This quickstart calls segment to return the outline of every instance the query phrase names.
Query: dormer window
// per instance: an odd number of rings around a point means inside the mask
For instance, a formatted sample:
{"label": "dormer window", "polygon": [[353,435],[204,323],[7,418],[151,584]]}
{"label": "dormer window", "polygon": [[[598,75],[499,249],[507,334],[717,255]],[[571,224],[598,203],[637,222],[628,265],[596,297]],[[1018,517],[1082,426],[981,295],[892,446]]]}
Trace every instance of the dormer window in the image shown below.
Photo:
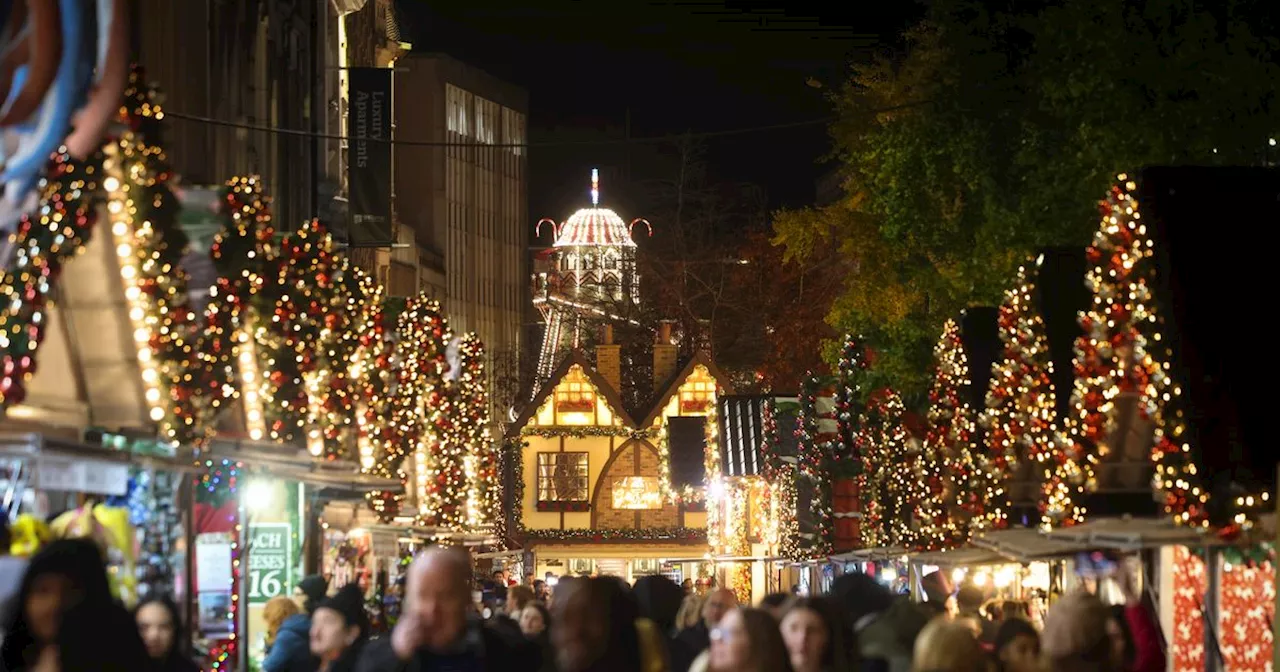
{"label": "dormer window", "polygon": [[571,372],[557,387],[554,394],[556,411],[560,413],[590,413],[595,410],[596,394],[593,385],[579,369]]}
{"label": "dormer window", "polygon": [[697,413],[706,412],[716,393],[716,382],[704,367],[699,366],[694,371],[679,388],[679,407],[681,413]]}

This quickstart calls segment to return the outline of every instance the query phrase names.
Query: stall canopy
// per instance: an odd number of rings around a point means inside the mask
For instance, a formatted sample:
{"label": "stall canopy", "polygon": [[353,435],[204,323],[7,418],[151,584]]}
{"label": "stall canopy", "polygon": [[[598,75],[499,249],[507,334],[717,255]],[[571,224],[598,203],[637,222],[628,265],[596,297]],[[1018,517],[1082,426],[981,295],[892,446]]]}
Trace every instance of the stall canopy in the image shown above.
{"label": "stall canopy", "polygon": [[49,437],[39,433],[0,433],[0,459],[10,463],[9,483],[4,494],[7,503],[21,496],[20,490],[24,487],[110,496],[122,496],[127,493],[131,465],[174,471],[191,470],[190,452],[176,450],[173,457],[145,454]]}
{"label": "stall canopy", "polygon": [[1104,548],[1125,551],[1136,551],[1164,546],[1182,545],[1194,547],[1221,543],[1219,539],[1198,529],[1178,525],[1169,519],[1127,518],[1102,518],[1071,527],[1054,530],[1047,535],[1060,542],[1075,544],[1083,550]]}
{"label": "stall canopy", "polygon": [[366,494],[374,492],[403,492],[404,485],[399,479],[383,478],[359,472],[358,465],[348,461],[317,461],[303,448],[245,439],[231,439],[219,438],[211,441],[206,449],[201,451],[197,458],[206,460],[217,459],[233,460],[277,478],[304,483],[321,489],[319,495],[325,499],[362,499]]}

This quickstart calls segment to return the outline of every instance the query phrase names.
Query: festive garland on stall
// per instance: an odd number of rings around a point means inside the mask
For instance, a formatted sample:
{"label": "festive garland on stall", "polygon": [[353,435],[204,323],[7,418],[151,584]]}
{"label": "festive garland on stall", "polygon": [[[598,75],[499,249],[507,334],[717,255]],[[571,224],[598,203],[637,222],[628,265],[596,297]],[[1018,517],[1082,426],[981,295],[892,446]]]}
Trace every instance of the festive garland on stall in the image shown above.
{"label": "festive garland on stall", "polygon": [[520,437],[509,437],[502,443],[500,455],[500,471],[504,476],[505,481],[510,484],[510,490],[505,492],[503,498],[507,505],[507,515],[497,518],[496,535],[503,545],[508,545],[519,535],[525,535],[523,520],[524,483],[523,452],[530,446],[529,442]]}
{"label": "festive garland on stall", "polygon": [[485,351],[483,344],[475,334],[467,333],[459,345],[460,360],[459,397],[466,428],[464,444],[467,450],[465,468],[469,485],[466,503],[466,525],[468,529],[477,529],[494,523],[500,516],[500,494],[497,466],[497,457],[491,432],[490,401],[486,386]]}
{"label": "festive garland on stall", "polygon": [[197,365],[189,373],[190,393],[200,400],[200,425],[211,428],[216,425],[217,415],[237,396],[244,406],[250,438],[260,440],[265,434],[261,393],[259,357],[253,345],[257,334],[252,315],[251,300],[265,279],[255,269],[264,268],[277,253],[271,221],[270,202],[258,178],[250,176],[230,178],[222,195],[222,213],[227,227],[215,237],[210,252],[219,277],[211,291],[211,300],[206,310],[206,325],[200,336],[197,351]]}
{"label": "festive garland on stall", "polygon": [[1163,495],[1165,511],[1180,523],[1201,527],[1220,526],[1220,535],[1231,538],[1252,527],[1257,515],[1270,504],[1268,492],[1233,495],[1230,501],[1217,502],[1218,515],[1210,515],[1210,494],[1195,464],[1181,407],[1182,391],[1168,373],[1172,356],[1163,333],[1163,319],[1157,310],[1152,288],[1156,271],[1154,243],[1142,219],[1135,194],[1138,185],[1123,174],[1100,206],[1102,223],[1086,253],[1091,266],[1085,280],[1093,295],[1092,307],[1079,320],[1085,335],[1076,341],[1078,370],[1072,403],[1082,420],[1072,462],[1086,474],[1085,487],[1092,487],[1092,465],[1109,451],[1106,438],[1114,431],[1113,402],[1120,394],[1137,394],[1140,412],[1156,429],[1151,456],[1156,465],[1155,485]]}
{"label": "festive garland on stall", "polygon": [[557,438],[561,437],[580,439],[588,437],[624,437],[630,439],[647,439],[663,435],[665,431],[652,428],[636,430],[623,427],[609,426],[528,426],[521,429],[521,435],[526,436],[534,436],[544,438]]}
{"label": "festive garland on stall", "polygon": [[363,335],[375,329],[382,290],[372,279],[342,255],[333,268],[331,279],[334,289],[327,297],[327,306],[322,295],[323,325],[314,342],[315,368],[307,383],[308,412],[305,421],[309,432],[318,432],[322,442],[321,453],[325,460],[358,460],[363,469],[373,456],[361,432],[361,404],[367,404],[365,377],[378,375],[367,365],[371,351]]}
{"label": "festive garland on stall", "polygon": [[23,216],[8,241],[9,250],[0,284],[0,411],[25,400],[27,383],[37,370],[37,349],[44,339],[49,320],[46,311],[49,295],[66,262],[86,244],[96,219],[96,207],[101,198],[100,184],[102,156],[98,153],[84,161],[74,159],[64,152],[51,159],[51,165],[37,185],[41,205],[34,213]]}
{"label": "festive garland on stall", "polygon": [[188,443],[204,437],[191,389],[181,383],[196,361],[197,324],[187,305],[187,276],[180,264],[188,239],[178,224],[179,201],[168,185],[172,174],[160,143],[163,114],[156,91],[144,84],[145,73],[136,66],[129,76],[118,115],[123,131],[105,147],[104,180],[112,235],[130,308],[129,313],[150,419],[158,423],[161,435],[175,442]]}
{"label": "festive garland on stall", "polygon": [[[438,447],[439,435],[432,431],[432,424],[444,422],[439,407],[444,403],[443,376],[448,367],[446,351],[452,335],[436,301],[421,295],[410,300],[399,317],[397,330],[399,335],[397,346],[400,362],[399,376],[395,393],[397,400],[392,420],[402,434],[410,438],[414,453],[414,473],[411,481],[415,486],[420,516],[428,516],[432,510],[432,450]],[[404,452],[400,446],[387,446],[393,452],[382,458],[395,462],[404,461]]]}
{"label": "festive garland on stall", "polygon": [[950,505],[959,489],[966,488],[967,484],[954,480],[955,463],[972,443],[975,427],[972,408],[962,398],[962,388],[969,383],[969,369],[958,324],[953,320],[947,320],[942,335],[934,350],[935,364],[934,380],[928,395],[927,427],[920,464],[925,493],[918,503],[914,513],[918,526],[918,536],[914,545],[917,550],[938,550],[963,544],[968,539],[968,526],[959,521]]}
{"label": "festive garland on stall", "polygon": [[654,527],[650,528],[599,528],[595,529],[581,528],[538,530],[525,530],[523,535],[526,539],[543,542],[562,541],[562,542],[577,541],[606,542],[624,541],[631,542],[674,542],[683,543],[704,542],[708,536],[708,530],[700,528],[678,527]]}

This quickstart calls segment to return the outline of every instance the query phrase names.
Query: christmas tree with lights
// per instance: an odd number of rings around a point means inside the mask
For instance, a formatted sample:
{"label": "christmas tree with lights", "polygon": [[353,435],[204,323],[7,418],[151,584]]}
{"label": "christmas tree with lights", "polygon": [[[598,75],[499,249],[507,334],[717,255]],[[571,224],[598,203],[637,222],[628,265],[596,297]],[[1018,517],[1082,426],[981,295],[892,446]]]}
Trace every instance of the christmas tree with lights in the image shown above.
{"label": "christmas tree with lights", "polygon": [[1155,245],[1135,197],[1139,185],[1123,174],[1100,205],[1101,224],[1086,252],[1090,266],[1085,281],[1093,296],[1092,305],[1079,320],[1084,333],[1076,342],[1077,374],[1072,399],[1073,410],[1080,419],[1076,445],[1066,469],[1087,487],[1092,487],[1093,465],[1109,453],[1108,437],[1114,432],[1114,400],[1121,395],[1136,395],[1141,416],[1155,427],[1152,457],[1156,464],[1155,483],[1162,494],[1165,510],[1179,523],[1202,527],[1221,524],[1220,536],[1233,538],[1251,525],[1262,510],[1271,506],[1268,493],[1238,493],[1215,502],[1197,469],[1187,434],[1182,391],[1169,374],[1172,354],[1153,292],[1156,272]]}
{"label": "christmas tree with lights", "polygon": [[957,488],[964,486],[953,479],[953,464],[974,439],[973,409],[961,397],[970,385],[968,363],[964,350],[959,327],[955,321],[949,319],[944,326],[942,335],[934,350],[935,362],[934,380],[930,390],[926,432],[920,464],[925,488],[915,512],[919,533],[916,546],[921,549],[936,550],[962,544],[967,538],[967,528],[952,516],[951,503]]}
{"label": "christmas tree with lights", "polygon": [[[998,326],[1002,349],[992,369],[992,380],[986,395],[986,407],[980,419],[986,434],[991,467],[980,464],[962,470],[977,477],[976,484],[990,470],[1007,479],[1024,459],[1029,462],[1041,485],[1042,493],[1039,505],[1043,522],[1050,524],[1080,519],[1084,513],[1072,502],[1071,489],[1060,466],[1067,463],[1073,442],[1064,426],[1067,420],[1058,418],[1056,408],[1057,395],[1052,379],[1054,372],[1045,324],[1034,302],[1036,287],[1029,277],[1028,267],[1022,266],[1014,286],[1006,292],[999,310]],[[1000,523],[986,514],[991,496],[998,483],[990,483],[987,488],[968,491],[962,505],[978,522]],[[1003,489],[1000,485],[999,494],[1003,500]]]}
{"label": "christmas tree with lights", "polygon": [[914,544],[916,536],[913,517],[917,504],[925,495],[925,486],[919,479],[919,454],[911,450],[908,432],[905,425],[905,408],[900,397],[895,391],[886,388],[870,395],[854,447],[863,463],[863,476],[859,477],[859,495],[863,508],[863,522],[859,529],[864,548]]}
{"label": "christmas tree with lights", "polygon": [[0,409],[22,402],[26,396],[26,384],[37,368],[36,353],[44,338],[47,325],[48,295],[67,261],[79,251],[87,241],[96,218],[96,207],[101,198],[100,184],[102,156],[97,154],[82,162],[64,154],[57,155],[39,184],[40,208],[22,217],[9,239],[10,257],[0,279],[0,357],[3,369],[0,373]]}
{"label": "christmas tree with lights", "polygon": [[323,352],[342,338],[330,328],[342,325],[349,309],[345,297],[340,296],[346,274],[344,265],[335,254],[331,237],[315,219],[283,238],[273,274],[264,271],[265,281],[258,294],[267,313],[258,332],[257,344],[265,372],[262,389],[267,434],[274,442],[297,443],[305,436],[307,445],[315,452],[316,440],[323,440],[320,426],[307,427],[309,418],[315,414],[311,404],[321,396],[317,385],[319,362]]}

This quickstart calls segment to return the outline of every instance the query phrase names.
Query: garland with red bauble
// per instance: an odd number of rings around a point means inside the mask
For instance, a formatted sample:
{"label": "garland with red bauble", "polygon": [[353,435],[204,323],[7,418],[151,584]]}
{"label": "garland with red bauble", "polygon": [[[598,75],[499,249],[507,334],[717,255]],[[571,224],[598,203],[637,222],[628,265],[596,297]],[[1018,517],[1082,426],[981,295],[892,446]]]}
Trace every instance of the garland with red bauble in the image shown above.
{"label": "garland with red bauble", "polygon": [[44,339],[49,319],[46,310],[49,294],[61,273],[64,264],[86,244],[97,216],[96,209],[102,197],[100,183],[102,156],[98,153],[84,161],[78,161],[63,153],[54,157],[37,187],[40,197],[39,206],[34,213],[23,216],[9,239],[9,255],[0,284],[0,410],[21,403],[26,397],[26,384],[37,370],[37,349]]}

